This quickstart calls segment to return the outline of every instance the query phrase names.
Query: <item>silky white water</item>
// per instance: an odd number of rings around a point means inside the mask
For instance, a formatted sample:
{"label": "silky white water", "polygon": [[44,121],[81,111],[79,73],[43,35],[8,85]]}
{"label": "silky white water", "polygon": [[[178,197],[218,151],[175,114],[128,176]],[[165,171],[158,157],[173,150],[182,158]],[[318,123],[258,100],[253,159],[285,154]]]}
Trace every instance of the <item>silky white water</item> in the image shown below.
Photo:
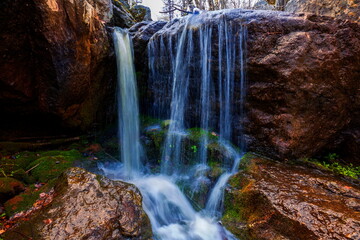
{"label": "silky white water", "polygon": [[132,43],[126,30],[119,28],[114,29],[113,37],[116,55],[117,65],[117,76],[119,92],[118,97],[119,108],[118,112],[119,122],[119,135],[121,150],[121,159],[124,165],[126,178],[132,178],[139,174],[141,169],[140,154],[140,149],[139,116],[138,104],[137,89],[133,56]]}
{"label": "silky white water", "polygon": [[[220,16],[218,25],[207,24],[206,20],[211,16],[206,13],[183,18],[185,28],[174,38],[152,38],[148,46],[150,78],[149,82],[160,89],[157,93],[165,97],[154,100],[153,107],[154,113],[170,118],[170,122],[163,148],[160,173],[156,175],[145,174],[145,169],[140,161],[139,118],[136,82],[131,39],[126,31],[118,28],[114,29],[114,42],[117,60],[119,95],[119,133],[122,163],[98,166],[106,175],[114,179],[122,179],[135,184],[140,190],[143,196],[143,206],[151,222],[155,240],[229,240],[237,239],[218,223],[222,213],[224,189],[228,180],[237,170],[242,155],[230,145],[234,115],[231,106],[234,100],[233,91],[235,81],[239,81],[242,88],[240,100],[243,104],[245,93],[244,54],[243,46],[244,28],[228,25],[226,19]],[[219,133],[218,143],[226,152],[227,157],[222,166],[226,171],[218,178],[216,183],[212,183],[205,173],[210,169],[207,165],[209,134],[202,134],[196,159],[192,166],[185,165],[182,158],[184,149],[183,142],[188,135],[186,117],[190,100],[198,103],[196,110],[200,119],[193,119],[206,133],[218,129]],[[197,194],[204,185],[209,186],[208,195],[205,209],[194,211],[192,196]],[[193,79],[199,79],[200,83],[199,88],[192,95],[194,99],[189,99]],[[240,66],[240,78],[236,79],[234,72],[235,66]],[[218,75],[213,77],[214,62],[218,64]],[[167,67],[163,67],[163,57],[169,59]],[[184,191],[187,187],[191,189],[185,196]],[[214,49],[219,52],[215,60]],[[215,38],[218,50],[213,47]],[[170,94],[171,98],[166,100],[166,94]],[[214,29],[218,34],[214,39]],[[214,99],[219,107],[215,108]],[[243,116],[242,108],[239,115]],[[218,120],[214,114],[219,115]],[[241,62],[236,65],[236,60]],[[198,70],[194,75],[194,69]],[[240,140],[241,146],[244,141]]]}

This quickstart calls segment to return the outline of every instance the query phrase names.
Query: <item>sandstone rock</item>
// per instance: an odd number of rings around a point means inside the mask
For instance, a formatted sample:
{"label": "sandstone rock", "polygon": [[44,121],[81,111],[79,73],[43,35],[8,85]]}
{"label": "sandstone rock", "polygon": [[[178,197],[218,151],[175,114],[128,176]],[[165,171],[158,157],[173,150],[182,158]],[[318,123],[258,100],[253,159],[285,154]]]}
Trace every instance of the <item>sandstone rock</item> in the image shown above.
{"label": "sandstone rock", "polygon": [[319,170],[306,167],[282,164],[258,158],[253,158],[243,165],[243,170],[230,179],[230,187],[226,192],[225,214],[222,223],[242,240],[257,239],[269,240],[278,239],[300,240],[323,239],[360,239],[360,186],[339,179]]}
{"label": "sandstone rock", "polygon": [[30,236],[34,239],[92,239],[96,240],[143,239],[151,239],[152,235],[150,222],[142,207],[142,198],[140,193],[134,185],[118,181],[112,181],[106,178],[87,172],[80,168],[73,168],[66,171],[59,179],[55,188],[55,197],[53,201],[39,212],[30,217],[29,221],[23,222],[6,233],[3,239],[18,239],[18,231],[26,236]]}
{"label": "sandstone rock", "polygon": [[314,0],[290,0],[285,6],[285,11],[292,12],[303,12],[312,13],[317,15],[321,15],[335,17],[341,19],[348,19],[360,23],[360,0],[349,0],[351,1],[343,0],[324,0],[320,1]]}

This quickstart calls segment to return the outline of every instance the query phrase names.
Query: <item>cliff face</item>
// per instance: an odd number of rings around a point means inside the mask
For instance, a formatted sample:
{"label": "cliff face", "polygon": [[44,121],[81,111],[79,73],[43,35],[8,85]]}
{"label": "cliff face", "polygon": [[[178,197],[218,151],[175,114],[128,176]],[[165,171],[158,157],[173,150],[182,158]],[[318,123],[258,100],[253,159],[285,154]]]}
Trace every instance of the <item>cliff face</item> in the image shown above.
{"label": "cliff face", "polygon": [[0,82],[2,87],[0,91],[0,104],[2,112],[10,119],[14,113],[18,117],[25,118],[29,115],[43,115],[52,116],[67,126],[85,129],[89,128],[96,120],[103,111],[102,103],[106,100],[106,95],[111,91],[113,84],[111,80],[114,75],[112,71],[111,42],[105,27],[110,21],[112,17],[112,5],[110,0],[96,0],[82,1],[64,0],[16,1],[5,1],[1,3],[3,11],[1,18],[2,28],[0,69],[1,73]]}
{"label": "cliff face", "polygon": [[[359,39],[360,28],[358,24],[334,19],[329,17],[322,17],[310,15],[300,15],[271,11],[262,11],[240,10],[233,10],[215,13],[201,20],[211,28],[215,37],[220,19],[226,19],[229,26],[246,26],[247,30],[246,70],[247,78],[246,118],[244,122],[248,149],[264,153],[269,156],[277,158],[288,158],[309,157],[327,148],[334,149],[342,144],[347,145],[346,141],[351,142],[356,136],[356,129],[360,103],[359,98],[360,43]],[[166,25],[153,36],[152,40],[166,43],[170,40],[175,44],[177,37],[184,27],[185,21],[174,21]],[[163,106],[169,106],[171,98],[161,89],[168,88],[172,84],[171,80],[160,87],[142,82],[138,85],[149,85],[145,91],[145,99],[161,99]],[[236,140],[241,131],[241,120],[237,117],[241,108],[237,96],[241,92],[237,77],[233,91],[235,96],[232,105],[234,112],[235,129],[233,138]],[[169,57],[160,55],[158,61],[163,69],[171,69]],[[197,112],[190,109],[196,109],[195,103],[191,99],[187,119],[195,119]],[[216,61],[212,58],[213,69],[212,76],[218,76]],[[171,71],[166,71],[160,78],[171,79]],[[136,36],[134,45],[146,43],[140,41],[141,36]],[[235,75],[239,76],[240,66],[235,65]],[[190,85],[190,97],[192,88],[197,89],[200,83]],[[217,56],[217,48],[213,47],[212,56]],[[216,17],[221,14],[223,18]]]}

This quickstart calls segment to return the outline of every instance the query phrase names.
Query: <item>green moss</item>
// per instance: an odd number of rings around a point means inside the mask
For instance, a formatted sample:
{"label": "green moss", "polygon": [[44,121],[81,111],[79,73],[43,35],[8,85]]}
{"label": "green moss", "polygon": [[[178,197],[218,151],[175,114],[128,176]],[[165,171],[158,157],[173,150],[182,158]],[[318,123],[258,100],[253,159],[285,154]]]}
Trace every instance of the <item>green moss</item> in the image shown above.
{"label": "green moss", "polygon": [[[342,164],[336,161],[337,162],[331,162],[329,161],[334,161],[335,159],[326,158],[329,160],[327,161],[321,161],[317,159],[312,159],[304,158],[306,159],[301,159],[301,161],[304,161],[315,165],[323,169],[331,171],[335,173],[355,179],[359,179],[360,177],[360,166],[356,167],[351,164],[347,165]],[[332,156],[334,155],[330,155],[330,157]]]}
{"label": "green moss", "polygon": [[30,185],[27,190],[23,193],[14,197],[6,202],[4,205],[5,211],[7,216],[11,216],[19,212],[29,210],[33,205],[39,198],[40,193],[47,192],[55,185],[56,179],[53,179],[36,191],[35,192],[36,189],[34,185]]}
{"label": "green moss", "polygon": [[242,157],[239,165],[239,169],[242,170],[247,171],[252,159],[259,157],[260,156],[256,154],[251,152],[249,152],[245,153]]}
{"label": "green moss", "polygon": [[162,120],[155,118],[145,115],[141,115],[140,118],[140,125],[143,127],[147,127],[152,125],[161,124]]}
{"label": "green moss", "polygon": [[51,151],[43,153],[42,157],[31,163],[27,168],[35,168],[31,171],[31,175],[37,180],[41,182],[46,182],[52,179],[56,178],[64,171],[68,168],[73,166],[75,161],[81,159],[81,153],[76,150],[71,150],[69,151]]}
{"label": "green moss", "polygon": [[14,188],[18,186],[22,186],[23,188],[23,184],[19,181],[13,178],[7,177],[3,177],[5,178],[0,178],[0,194],[11,194],[11,193],[15,194],[14,189]]}
{"label": "green moss", "polygon": [[161,122],[161,127],[164,129],[168,129],[170,125],[172,120],[165,120]]}
{"label": "green moss", "polygon": [[189,133],[189,138],[195,141],[200,141],[201,139],[202,138],[207,135],[209,141],[216,141],[218,140],[218,136],[217,134],[213,132],[207,131],[201,128],[191,128],[187,130]]}

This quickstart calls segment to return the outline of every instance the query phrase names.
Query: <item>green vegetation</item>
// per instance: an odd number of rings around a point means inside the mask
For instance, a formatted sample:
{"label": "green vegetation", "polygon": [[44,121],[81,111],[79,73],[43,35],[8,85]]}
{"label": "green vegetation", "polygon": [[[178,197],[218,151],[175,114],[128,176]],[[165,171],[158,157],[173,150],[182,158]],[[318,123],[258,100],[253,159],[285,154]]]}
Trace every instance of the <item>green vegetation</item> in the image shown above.
{"label": "green vegetation", "polygon": [[141,115],[140,118],[140,125],[143,127],[147,127],[152,125],[161,124],[162,120],[155,118],[145,115]]}
{"label": "green vegetation", "polygon": [[22,211],[25,211],[31,208],[35,202],[39,199],[39,195],[44,192],[48,192],[55,185],[56,179],[52,179],[45,185],[38,189],[34,185],[30,185],[25,192],[18,195],[8,201],[4,204],[5,210],[7,216],[11,216]]}
{"label": "green vegetation", "polygon": [[192,149],[195,154],[197,151],[197,146],[196,145],[192,145],[191,147],[191,151]]}
{"label": "green vegetation", "polygon": [[189,138],[194,141],[199,141],[205,135],[207,135],[209,140],[212,141],[217,141],[218,139],[218,135],[214,132],[207,131],[201,128],[192,128],[188,129],[189,134]]}
{"label": "green vegetation", "polygon": [[[16,213],[29,209],[36,201],[38,199],[41,192],[49,191],[54,185],[54,183],[58,176],[67,169],[74,166],[76,161],[81,160],[82,156],[80,152],[76,150],[63,151],[58,150],[54,151],[22,152],[2,158],[0,162],[0,178],[3,184],[3,193],[10,193],[15,190],[7,189],[4,187],[15,186],[15,182],[19,186],[23,186],[22,182],[30,184],[23,193],[14,197],[7,201],[4,205],[7,216],[11,216]],[[37,189],[33,183],[38,182],[47,183],[42,188]]]}
{"label": "green vegetation", "polygon": [[325,156],[323,161],[316,159],[312,158],[308,158],[302,159],[303,161],[311,163],[315,165],[324,169],[329,170],[337,174],[353,178],[354,179],[359,179],[360,177],[360,166],[356,167],[351,164],[348,165],[342,164],[337,160],[341,157],[337,154],[335,153],[331,153],[326,156]]}
{"label": "green vegetation", "polygon": [[35,168],[31,172],[35,179],[41,182],[46,182],[52,179],[56,178],[64,171],[68,168],[72,167],[75,161],[81,159],[81,154],[76,150],[72,150],[70,151],[54,151],[48,152],[42,157],[36,160],[29,165],[29,168]]}

